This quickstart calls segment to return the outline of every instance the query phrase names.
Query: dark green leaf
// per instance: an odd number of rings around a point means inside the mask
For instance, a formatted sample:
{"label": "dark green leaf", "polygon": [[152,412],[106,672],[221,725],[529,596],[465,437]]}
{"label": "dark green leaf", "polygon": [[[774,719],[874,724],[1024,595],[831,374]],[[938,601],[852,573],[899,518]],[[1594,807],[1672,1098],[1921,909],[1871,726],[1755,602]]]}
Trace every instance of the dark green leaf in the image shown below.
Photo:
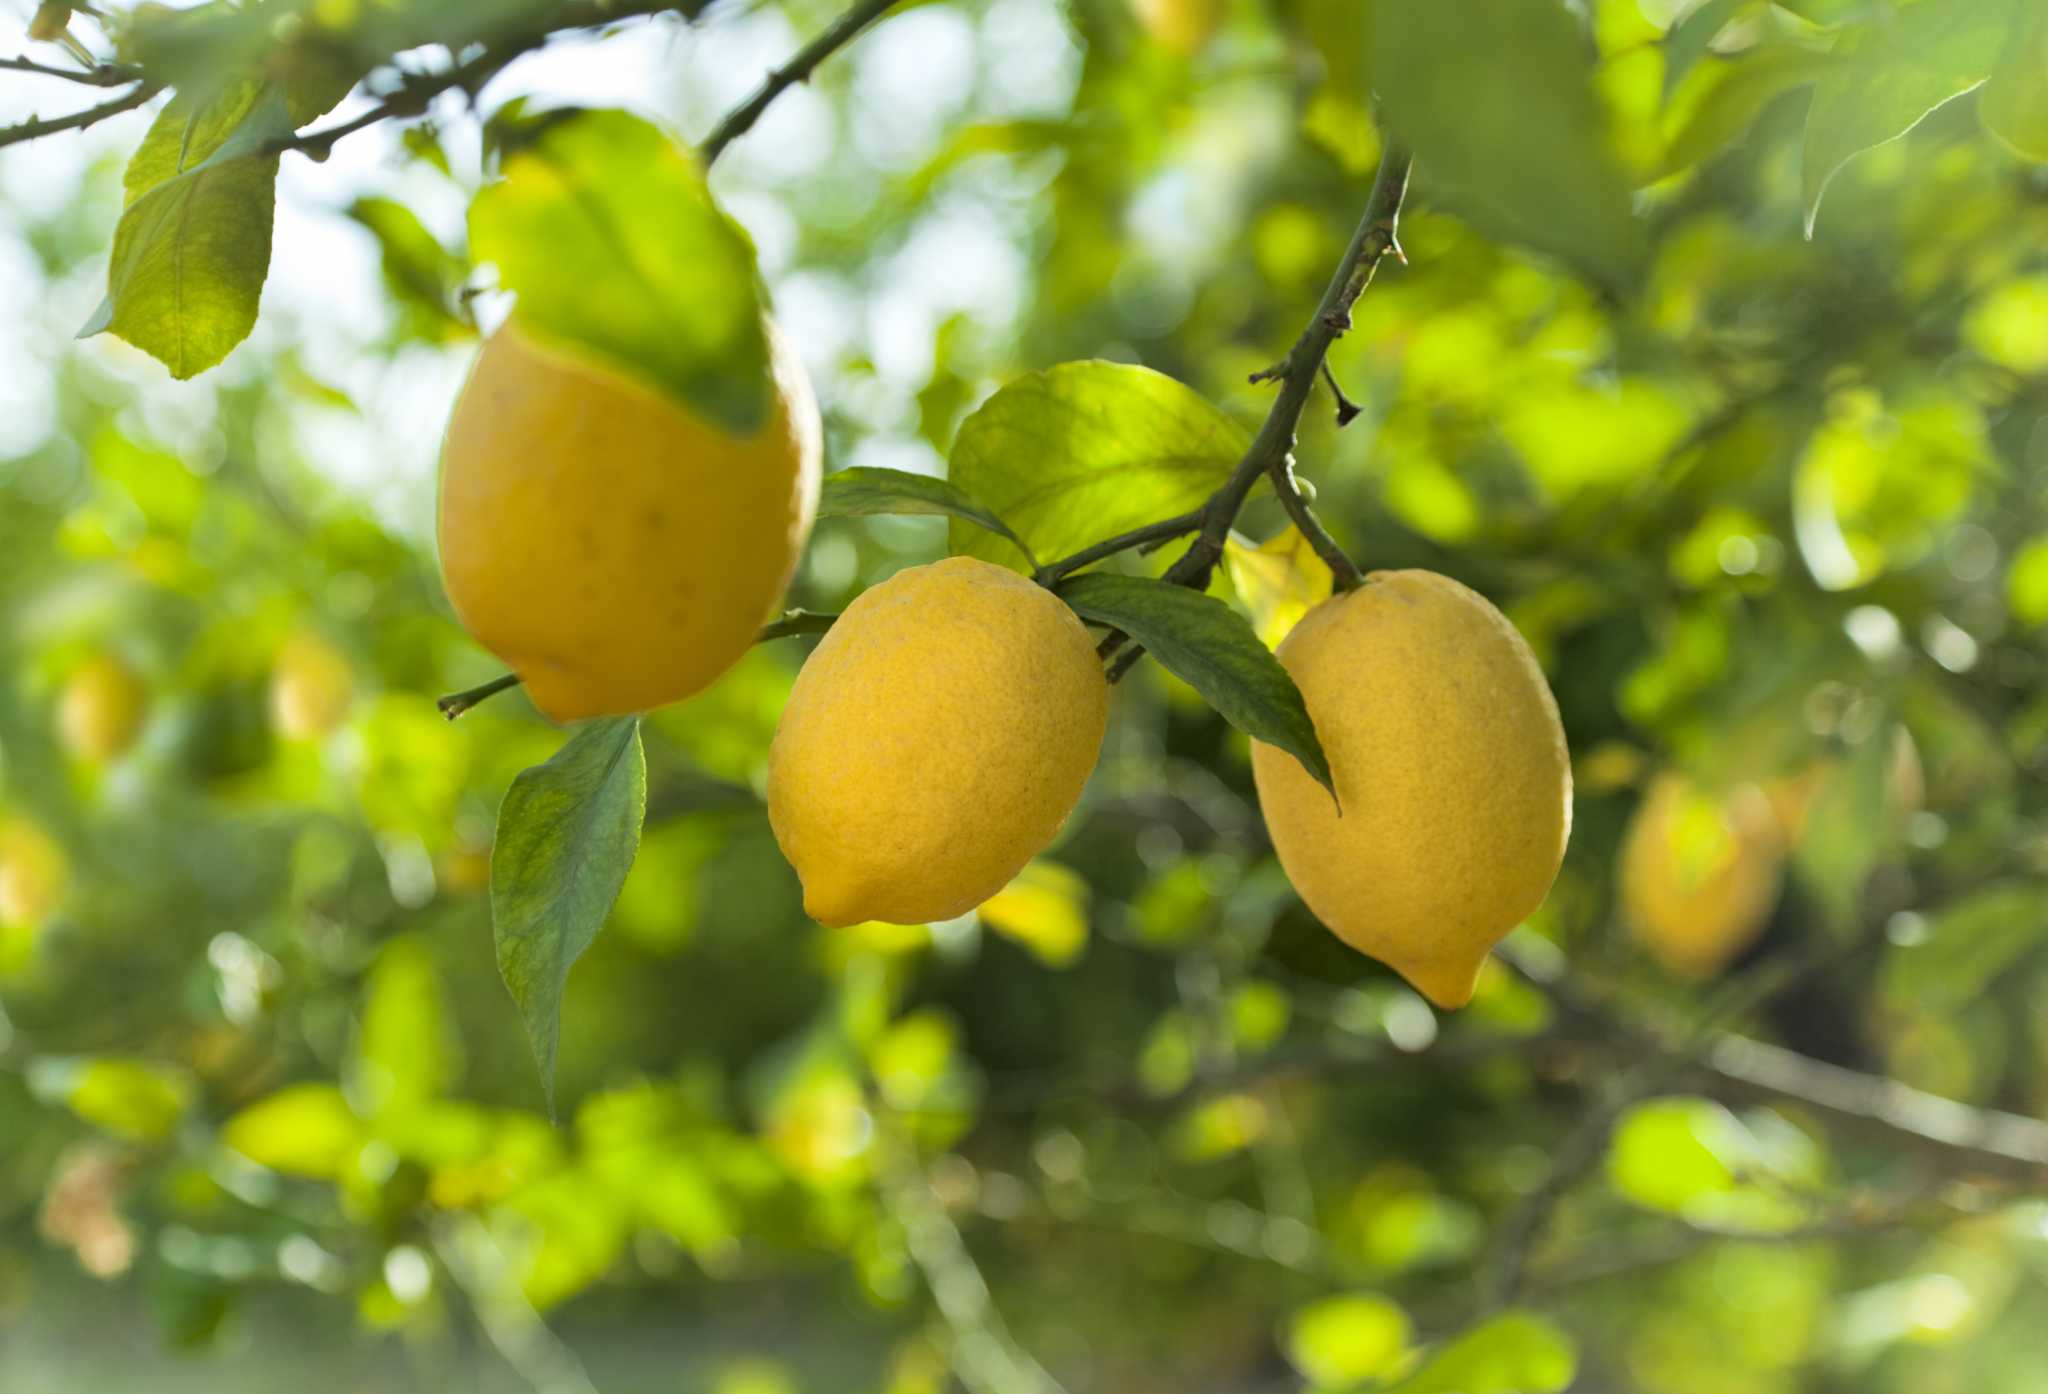
{"label": "dark green leaf", "polygon": [[605,718],[583,726],[548,762],[517,775],[501,807],[491,865],[491,898],[497,956],[501,974],[521,1012],[552,1109],[553,1072],[559,1037],[560,1002],[570,967],[594,939],[625,881],[638,846],[646,799],[646,773],[637,717]]}
{"label": "dark green leaf", "polygon": [[1576,1350],[1568,1335],[1548,1321],[1529,1313],[1510,1310],[1463,1333],[1440,1350],[1417,1373],[1387,1389],[1384,1394],[1555,1394],[1569,1387],[1576,1373]]}
{"label": "dark green leaf", "polygon": [[1168,669],[1195,688],[1230,723],[1248,735],[1294,755],[1315,779],[1335,793],[1328,762],[1297,686],[1276,657],[1261,642],[1246,619],[1223,602],[1190,589],[1155,580],[1104,573],[1086,573],[1063,584],[1058,593],[1082,617],[1117,627],[1139,642]]}
{"label": "dark green leaf", "polygon": [[738,433],[752,433],[766,421],[769,405],[765,326],[753,248],[745,233],[714,205],[696,159],[657,127],[622,111],[588,111],[547,123],[504,158],[505,179],[479,192],[469,212],[473,256],[497,264],[503,285],[519,294],[517,316],[524,327],[555,343],[583,350]]}
{"label": "dark green leaf", "polygon": [[1887,949],[1880,980],[1883,997],[1898,1007],[1915,1009],[1935,1018],[1945,1018],[1965,1008],[2025,956],[2048,947],[2048,889],[2030,882],[2005,882],[1980,889],[1931,917],[1923,939]]}
{"label": "dark green leaf", "polygon": [[[1249,442],[1242,428],[1186,385],[1147,368],[1101,361],[1064,363],[1010,383],[983,403],[961,426],[950,460],[951,482],[998,514],[1042,558],[1063,556],[1103,538],[1196,507],[1227,477]],[[1020,563],[1020,547],[957,521],[951,529],[951,550],[1015,566]]]}
{"label": "dark green leaf", "polygon": [[1465,0],[1458,4],[1383,0],[1375,7],[1372,38],[1374,86],[1390,124],[1416,153],[1418,178],[1484,230],[1561,258],[1608,288],[1623,291],[1635,282],[1642,256],[1642,238],[1631,212],[1631,193],[1589,81],[1586,52],[1577,23],[1556,0]]}
{"label": "dark green leaf", "polygon": [[997,515],[980,505],[960,487],[946,480],[885,468],[855,467],[829,474],[822,482],[819,517],[847,517],[877,515],[944,515],[964,520],[1012,541],[1029,556],[1030,549]]}
{"label": "dark green leaf", "polygon": [[1982,124],[2021,157],[2035,161],[2048,161],[2048,6],[2032,3],[2021,5],[2013,18],[1998,59],[1978,103]]}
{"label": "dark green leaf", "polygon": [[1859,153],[1905,135],[1934,109],[1982,83],[1991,72],[2005,35],[2012,0],[1925,0],[1921,4],[1885,10],[1863,24],[1844,30],[1834,52],[1845,61],[1818,85],[1806,124],[1802,169],[1806,233],[1811,237],[1824,191],[1842,166]]}

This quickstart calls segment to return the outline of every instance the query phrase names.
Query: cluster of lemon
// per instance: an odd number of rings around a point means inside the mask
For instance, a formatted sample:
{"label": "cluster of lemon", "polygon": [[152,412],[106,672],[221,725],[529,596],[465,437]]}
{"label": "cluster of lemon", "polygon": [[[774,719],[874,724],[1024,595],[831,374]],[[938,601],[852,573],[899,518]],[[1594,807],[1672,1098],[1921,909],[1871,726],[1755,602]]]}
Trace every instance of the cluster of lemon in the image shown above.
{"label": "cluster of lemon", "polygon": [[[451,419],[444,455],[438,532],[448,593],[467,629],[515,670],[542,711],[559,722],[649,709],[696,693],[738,659],[788,586],[815,511],[822,450],[817,408],[797,361],[770,332],[775,405],[763,430],[737,438],[641,384],[538,341],[515,321],[487,340]],[[1301,691],[1334,773],[1335,799],[1289,754],[1255,743],[1254,777],[1278,857],[1309,907],[1343,939],[1394,967],[1439,1005],[1463,1005],[1492,945],[1539,905],[1558,871],[1569,829],[1571,774],[1557,706],[1528,647],[1502,614],[1477,594],[1440,574],[1386,572],[1310,612],[1278,651]],[[767,795],[773,832],[802,880],[807,912],[825,924],[934,922],[968,912],[997,892],[1052,840],[1080,797],[1105,735],[1110,694],[1093,639],[1056,594],[987,561],[957,557],[906,570],[861,594],[819,643],[798,677],[770,750]]]}

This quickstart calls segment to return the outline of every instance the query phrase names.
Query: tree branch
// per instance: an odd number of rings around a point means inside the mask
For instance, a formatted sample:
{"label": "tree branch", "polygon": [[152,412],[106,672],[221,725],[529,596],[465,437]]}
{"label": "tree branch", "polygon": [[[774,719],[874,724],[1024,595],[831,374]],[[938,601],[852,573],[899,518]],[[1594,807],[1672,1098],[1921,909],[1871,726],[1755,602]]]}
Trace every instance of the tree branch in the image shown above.
{"label": "tree branch", "polygon": [[[1278,378],[1281,387],[1267,418],[1232,474],[1203,505],[1197,539],[1164,575],[1167,582],[1204,590],[1223,552],[1231,526],[1260,477],[1276,477],[1289,467],[1300,421],[1332,344],[1350,327],[1350,311],[1389,252],[1398,252],[1398,220],[1408,185],[1413,157],[1392,141],[1385,148],[1363,218],[1314,315],[1284,360],[1262,377]],[[1134,646],[1124,651],[1109,671],[1112,683],[1125,675],[1143,652]],[[1112,643],[1104,647],[1114,654],[1123,644]],[[1358,569],[1345,558],[1348,572],[1355,575]],[[1299,508],[1306,513],[1307,505],[1296,496]]]}
{"label": "tree branch", "polygon": [[60,132],[84,129],[104,120],[142,106],[155,97],[162,88],[156,84],[144,81],[130,91],[104,103],[61,117],[31,120],[0,129],[0,147],[22,143]]}
{"label": "tree branch", "polygon": [[700,152],[705,166],[712,166],[731,142],[749,131],[785,89],[807,79],[825,59],[850,42],[896,4],[898,0],[861,0],[772,72],[747,100],[727,114],[704,141]]}
{"label": "tree branch", "polygon": [[1189,512],[1116,535],[1039,568],[1034,578],[1040,585],[1050,586],[1077,570],[1125,550],[1152,548],[1198,529],[1204,517],[1199,509]]}

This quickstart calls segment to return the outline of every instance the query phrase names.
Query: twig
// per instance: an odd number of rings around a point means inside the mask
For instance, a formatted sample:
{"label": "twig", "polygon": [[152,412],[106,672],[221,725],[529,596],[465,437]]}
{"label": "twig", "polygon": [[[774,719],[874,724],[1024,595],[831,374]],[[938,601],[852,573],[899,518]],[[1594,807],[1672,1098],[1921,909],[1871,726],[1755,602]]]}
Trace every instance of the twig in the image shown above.
{"label": "twig", "polygon": [[[1398,248],[1398,220],[1413,160],[1405,149],[1391,143],[1386,147],[1360,224],[1313,316],[1282,363],[1270,375],[1278,378],[1281,387],[1265,421],[1235,469],[1200,510],[1201,524],[1195,541],[1164,575],[1168,582],[1204,590],[1223,552],[1231,525],[1260,477],[1273,475],[1291,458],[1298,427],[1330,347],[1350,326],[1349,311],[1369,284],[1382,258]],[[1117,681],[1134,665],[1143,650],[1118,644],[1110,650],[1123,649],[1108,673],[1111,682]]]}
{"label": "twig", "polygon": [[1198,509],[1116,535],[1039,568],[1034,578],[1040,585],[1050,586],[1077,570],[1125,550],[1151,548],[1196,530],[1202,524],[1202,512]]}
{"label": "twig", "polygon": [[727,114],[707,137],[700,150],[705,166],[713,164],[732,141],[748,132],[786,88],[806,80],[825,59],[855,38],[896,4],[899,0],[861,0],[766,77],[761,86],[744,102]]}
{"label": "twig", "polygon": [[0,58],[0,70],[10,70],[59,79],[89,86],[107,88],[146,80],[143,71],[131,65],[118,63],[97,63],[90,67],[78,68],[49,65],[24,57]]}
{"label": "twig", "polygon": [[931,1186],[911,1143],[883,1118],[874,1149],[879,1171],[877,1193],[903,1234],[905,1246],[922,1275],[940,1316],[953,1336],[955,1372],[971,1394],[1066,1394],[1061,1385],[1013,1340],[994,1306],[987,1281]]}
{"label": "twig", "polygon": [[[824,633],[838,620],[839,614],[792,609],[783,613],[781,618],[762,627],[755,636],[756,643],[794,635]],[[521,680],[516,673],[507,673],[475,687],[441,697],[436,705],[446,718],[453,721],[488,699],[519,684]]]}
{"label": "twig", "polygon": [[1808,1057],[1775,1045],[1730,1033],[1716,1038],[1701,1063],[1708,1072],[1731,1085],[1805,1103],[1849,1120],[1879,1127],[1892,1136],[2036,1187],[2048,1185],[2048,1122],[1993,1109],[1976,1107],[1923,1091],[1888,1077],[1869,1074]]}
{"label": "twig", "polygon": [[1301,493],[1292,471],[1292,459],[1290,455],[1274,464],[1271,474],[1276,494],[1284,510],[1316,554],[1332,571],[1335,588],[1340,591],[1350,590],[1364,584],[1364,573],[1329,534]]}
{"label": "twig", "polygon": [[84,129],[104,120],[145,105],[163,89],[157,84],[144,81],[128,92],[107,102],[61,117],[31,120],[0,129],[0,147],[31,141],[49,135],[67,131]]}

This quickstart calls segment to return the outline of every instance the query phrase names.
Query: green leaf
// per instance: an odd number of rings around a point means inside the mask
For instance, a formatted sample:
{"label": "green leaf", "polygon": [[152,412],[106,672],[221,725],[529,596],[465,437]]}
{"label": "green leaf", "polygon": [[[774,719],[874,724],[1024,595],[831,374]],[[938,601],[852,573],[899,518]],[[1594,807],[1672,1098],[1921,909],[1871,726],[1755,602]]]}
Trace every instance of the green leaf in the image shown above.
{"label": "green leaf", "polygon": [[1324,1298],[1296,1311],[1289,1320],[1285,1343],[1287,1359],[1312,1384],[1340,1389],[1383,1378],[1397,1369],[1409,1347],[1411,1325],[1401,1306],[1375,1293],[1351,1293]]}
{"label": "green leaf", "polygon": [[472,333],[472,327],[455,311],[456,298],[466,270],[464,260],[443,246],[411,209],[389,198],[371,196],[359,198],[347,209],[348,215],[378,241],[383,278],[397,301],[412,310],[415,331],[425,338]]}
{"label": "green leaf", "polygon": [[220,1134],[226,1145],[258,1164],[280,1172],[317,1179],[335,1179],[366,1138],[366,1131],[337,1088],[325,1083],[306,1083],[286,1087],[250,1105],[229,1119]]}
{"label": "green leaf", "polygon": [[2005,34],[2011,0],[1924,0],[1920,4],[1889,9],[1860,26],[1844,30],[1834,51],[1845,62],[1818,84],[1806,124],[1802,168],[1806,235],[1812,236],[1821,200],[1831,180],[1849,160],[1866,150],[1904,136],[1934,109],[1984,82],[1992,70]]}
{"label": "green leaf", "polygon": [[409,935],[391,940],[381,951],[367,983],[352,1065],[353,1094],[367,1116],[427,1102],[451,1087],[459,1073],[458,1039],[451,1027],[445,992],[431,951],[424,939]]}
{"label": "green leaf", "polygon": [[2035,2],[2022,4],[2014,16],[1992,73],[1979,100],[1979,115],[1984,126],[2023,159],[2048,162],[2048,7]]}
{"label": "green leaf", "polygon": [[1818,1153],[1807,1136],[1767,1113],[1757,1115],[1756,1130],[1719,1103],[1705,1098],[1672,1097],[1650,1100],[1631,1109],[1617,1124],[1607,1160],[1608,1179],[1620,1196],[1645,1209],[1676,1215],[1716,1229],[1770,1233],[1796,1226],[1808,1217],[1796,1189],[1821,1180]]}
{"label": "green leaf", "polygon": [[1888,1003],[1942,1019],[1963,1010],[2023,958],[2048,946],[2048,887],[2016,880],[1983,888],[1933,915],[1919,941],[1887,948],[1880,976],[1881,994]]}
{"label": "green leaf", "polygon": [[1667,100],[1700,59],[1706,55],[1711,44],[1734,20],[1749,10],[1761,8],[1761,0],[1705,0],[1671,27],[1663,41],[1665,64],[1663,91]]}
{"label": "green leaf", "polygon": [[1805,830],[1794,852],[1793,867],[1800,882],[1825,913],[1825,922],[1837,932],[1845,932],[1856,923],[1865,884],[1874,868],[1896,842],[1896,817],[1889,814],[1889,789],[1896,757],[1894,740],[1888,734],[1871,737],[1858,746],[1843,767],[1824,782],[1806,818]]}
{"label": "green leaf", "polygon": [[1682,102],[1680,122],[1650,180],[1655,181],[1683,171],[1709,157],[1744,132],[1771,103],[1793,89],[1814,82],[1838,65],[1833,55],[1800,47],[1778,46],[1735,60],[1711,62],[1699,72],[1706,85],[1698,99]]}
{"label": "green leaf", "polygon": [[823,478],[818,512],[820,517],[852,517],[882,514],[905,515],[942,515],[965,520],[1011,541],[1030,557],[1031,551],[999,516],[978,504],[966,491],[946,480],[887,468],[855,467],[836,472]]}
{"label": "green leaf", "polygon": [[1576,1374],[1576,1349],[1569,1336],[1549,1321],[1525,1312],[1510,1310],[1463,1333],[1438,1352],[1416,1374],[1389,1387],[1384,1394],[1557,1394],[1570,1386]]}
{"label": "green leaf", "polygon": [[1389,123],[1415,151],[1419,178],[1485,231],[1561,258],[1599,283],[1619,292],[1634,284],[1642,258],[1643,240],[1631,211],[1631,193],[1589,79],[1585,47],[1576,22],[1556,0],[1465,0],[1458,4],[1381,0],[1373,13],[1373,81]]}
{"label": "green leaf", "polygon": [[765,321],[752,244],[713,202],[696,158],[658,128],[625,112],[592,110],[548,122],[504,158],[505,179],[480,191],[469,210],[472,255],[497,264],[503,286],[518,293],[517,319],[536,336],[586,352],[739,434],[753,433],[767,421],[770,400]]}
{"label": "green leaf", "polygon": [[29,1085],[38,1097],[67,1108],[79,1118],[117,1136],[141,1143],[159,1141],[169,1136],[195,1097],[193,1079],[181,1069],[143,1059],[115,1057],[76,1059],[45,1057],[30,1062]]}
{"label": "green leaf", "polygon": [[1087,573],[1061,584],[1059,594],[1080,616],[1122,629],[1198,692],[1238,730],[1294,755],[1315,779],[1335,793],[1329,765],[1299,691],[1290,675],[1256,635],[1247,619],[1220,600],[1167,582],[1105,573]]}
{"label": "green leaf", "polygon": [[2020,624],[2032,628],[2048,622],[2048,533],[2032,537],[2017,548],[2010,563],[2007,580],[2008,602],[2015,618]]}
{"label": "green leaf", "polygon": [[[1250,442],[1242,428],[1186,385],[1144,367],[1094,360],[1061,364],[1005,385],[963,422],[951,453],[951,482],[1004,519],[1035,555],[1051,559],[1070,554],[1096,541],[1198,506],[1230,473]],[[1018,567],[1022,548],[956,521],[949,536],[952,551]]]}
{"label": "green leaf", "polygon": [[645,808],[646,773],[637,717],[618,717],[586,723],[548,762],[517,775],[501,807],[491,865],[491,901],[499,969],[523,1017],[551,1107],[561,999],[570,967],[595,938],[622,887],[637,850]]}

